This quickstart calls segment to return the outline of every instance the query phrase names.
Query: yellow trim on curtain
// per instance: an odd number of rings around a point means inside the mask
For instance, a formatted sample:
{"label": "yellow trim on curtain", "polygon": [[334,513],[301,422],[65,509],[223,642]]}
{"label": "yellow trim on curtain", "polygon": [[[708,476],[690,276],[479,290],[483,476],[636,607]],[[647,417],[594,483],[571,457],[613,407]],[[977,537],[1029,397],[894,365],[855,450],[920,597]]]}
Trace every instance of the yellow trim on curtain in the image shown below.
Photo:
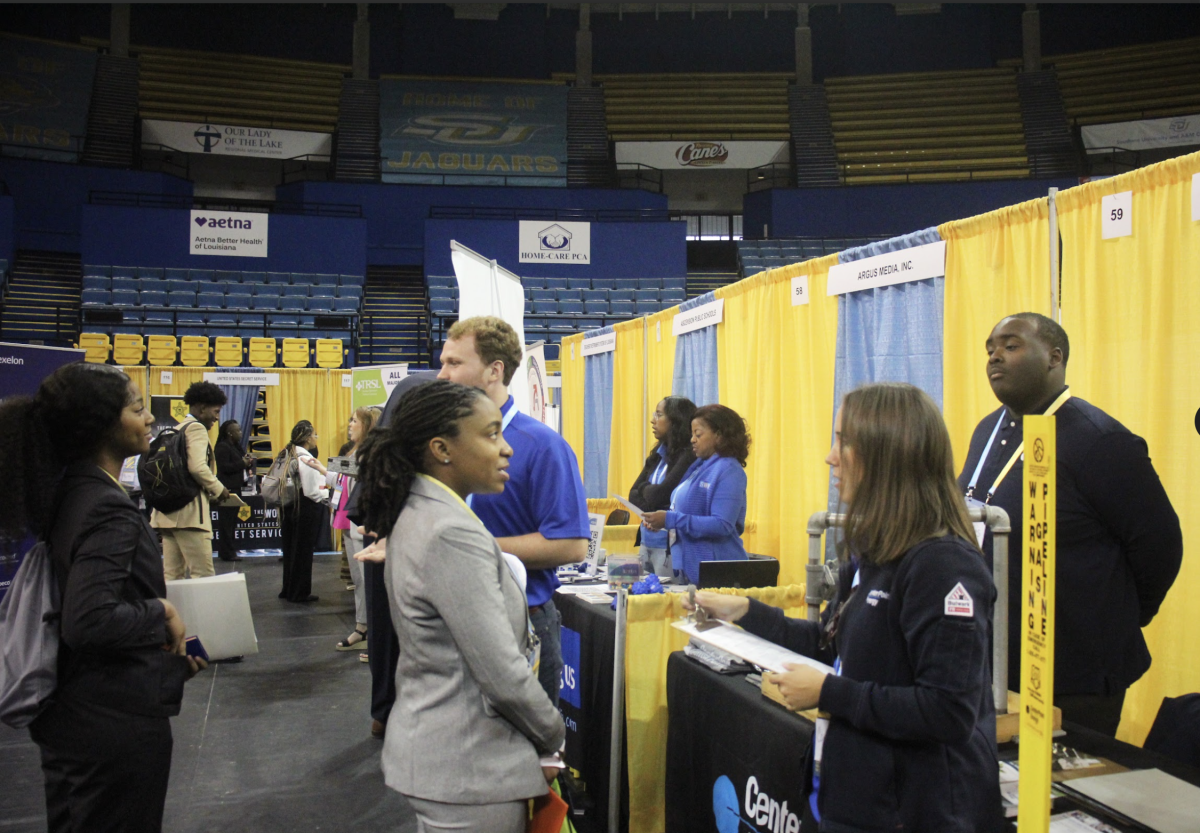
{"label": "yellow trim on curtain", "polygon": [[[676,338],[673,334],[673,320],[680,308],[676,306],[648,316],[647,345],[647,407],[649,412],[646,416],[647,424],[657,405],[661,400],[673,393],[673,379],[675,359]],[[647,430],[647,444],[642,457],[646,457],[655,443],[652,433]]]}
{"label": "yellow trim on curtain", "polygon": [[273,451],[276,455],[289,442],[293,426],[303,418],[313,423],[321,459],[334,456],[346,440],[350,410],[347,396],[344,407],[341,385],[342,370],[299,368],[272,368],[269,372],[280,374],[279,386],[264,386],[268,423]]}
{"label": "yellow trim on curtain", "polygon": [[[1074,393],[1104,410],[1146,441],[1155,466],[1182,524],[1185,556],[1181,570],[1157,617],[1144,631],[1154,665],[1127,693],[1119,739],[1143,743],[1164,696],[1176,696],[1200,690],[1200,651],[1193,636],[1200,630],[1200,562],[1193,556],[1200,546],[1200,487],[1197,478],[1193,417],[1200,398],[1200,378],[1189,358],[1200,335],[1200,224],[1191,219],[1192,177],[1200,171],[1200,153],[1173,159],[1119,176],[1065,191],[1057,197],[1063,248],[1063,289],[1062,322],[1073,344],[1067,378]],[[1101,200],[1104,196],[1132,189],[1132,236],[1107,240],[1101,238]]]}
{"label": "yellow trim on curtain", "polygon": [[[668,594],[632,596],[628,598],[626,640],[626,728],[629,792],[629,830],[641,833],[662,833],[665,829],[665,795],[667,716],[666,677],[667,660],[671,653],[682,649],[688,643],[688,636],[670,625],[686,614],[681,605],[681,594]],[[806,613],[803,584],[771,588],[715,591],[754,598],[770,605],[780,607],[790,616],[802,617]]]}
{"label": "yellow trim on curtain", "polygon": [[[744,539],[747,551],[779,558],[781,585],[803,581],[808,542],[806,527],[808,515],[827,506],[828,471],[824,461],[832,436],[837,317],[837,299],[826,295],[827,270],[838,262],[836,254],[768,271],[716,291],[716,297],[725,299],[724,322],[717,327],[720,401],[745,417],[753,440],[747,467],[748,487],[747,527]],[[810,304],[791,306],[791,278],[808,275]]]}
{"label": "yellow trim on curtain", "polygon": [[937,231],[947,243],[944,286],[943,413],[952,441],[957,472],[966,458],[972,433],[979,420],[999,406],[986,377],[985,340],[1002,317],[1019,312],[1037,312],[1048,316],[1051,311],[1048,198],[1042,198],[941,225]]}
{"label": "yellow trim on curtain", "polygon": [[583,469],[584,435],[584,414],[585,364],[581,351],[583,334],[579,333],[562,339],[560,347],[560,360],[562,383],[560,395],[561,409],[561,434],[575,452],[581,474]]}
{"label": "yellow trim on curtain", "polygon": [[646,411],[644,400],[645,341],[644,336],[645,324],[642,317],[613,325],[617,338],[613,362],[612,416],[609,441],[608,486],[610,493],[626,495],[643,467],[646,455],[644,448],[644,437],[652,437],[648,427],[649,415]]}

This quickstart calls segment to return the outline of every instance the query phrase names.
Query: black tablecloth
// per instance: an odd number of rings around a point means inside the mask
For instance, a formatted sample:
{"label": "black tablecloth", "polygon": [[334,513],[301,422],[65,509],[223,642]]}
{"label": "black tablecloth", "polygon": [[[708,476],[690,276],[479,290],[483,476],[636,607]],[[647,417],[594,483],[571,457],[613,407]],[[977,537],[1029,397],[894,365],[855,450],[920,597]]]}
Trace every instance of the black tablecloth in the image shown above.
{"label": "black tablecloth", "polygon": [[[580,772],[594,807],[586,816],[574,820],[579,833],[604,833],[607,828],[613,673],[615,649],[615,613],[607,605],[591,604],[560,592],[553,599],[561,614],[564,667],[560,706],[567,728],[566,764]],[[623,743],[622,748],[622,792],[620,808],[620,831],[628,831],[628,779]]]}
{"label": "black tablecloth", "polygon": [[[676,652],[669,657],[667,672],[669,723],[667,749],[666,802],[666,830],[670,833],[716,833],[735,830],[798,830],[806,793],[803,777],[813,732],[813,724],[764,697],[743,675],[721,675]],[[794,828],[788,824],[789,816],[795,816]]]}

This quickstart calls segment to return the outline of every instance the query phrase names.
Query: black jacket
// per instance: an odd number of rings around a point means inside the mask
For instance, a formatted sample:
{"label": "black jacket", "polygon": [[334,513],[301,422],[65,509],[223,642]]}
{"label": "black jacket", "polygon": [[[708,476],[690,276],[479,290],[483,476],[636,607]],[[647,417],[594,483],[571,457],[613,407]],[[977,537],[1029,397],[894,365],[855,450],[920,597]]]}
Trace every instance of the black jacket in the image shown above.
{"label": "black jacket", "polygon": [[668,468],[662,484],[650,484],[650,479],[662,461],[659,451],[659,445],[655,446],[646,460],[644,467],[630,490],[629,501],[644,511],[666,510],[670,508],[671,494],[680,483],[689,468],[696,459],[690,446],[686,446],[668,457]]}
{"label": "black jacket", "polygon": [[88,463],[68,467],[59,488],[57,508],[48,537],[53,564],[62,590],[62,622],[56,700],[73,699],[136,715],[160,717],[178,715],[188,668],[186,659],[162,650],[168,639],[163,606],[157,599],[166,597],[161,556],[156,535],[121,486],[96,465]]}
{"label": "black jacket", "polygon": [[218,480],[233,494],[239,494],[245,482],[245,473],[246,469],[242,451],[233,443],[227,440],[222,440],[215,445],[215,454]]}
{"label": "black jacket", "polygon": [[[992,579],[978,551],[953,536],[919,543],[898,560],[882,565],[859,562],[860,584],[851,591],[856,565],[847,562],[840,573],[838,594],[826,610],[825,621],[845,598],[835,637],[836,651],[819,649],[821,624],[784,617],[782,611],[752,600],[749,613],[738,622],[747,630],[797,652],[831,663],[839,656],[842,674],[825,678],[818,707],[831,715],[824,746],[818,801],[822,831],[921,831],[925,833],[991,833],[1002,826],[991,680],[990,633],[995,594]],[[967,616],[961,603],[949,613],[947,599],[961,585],[971,599]]]}

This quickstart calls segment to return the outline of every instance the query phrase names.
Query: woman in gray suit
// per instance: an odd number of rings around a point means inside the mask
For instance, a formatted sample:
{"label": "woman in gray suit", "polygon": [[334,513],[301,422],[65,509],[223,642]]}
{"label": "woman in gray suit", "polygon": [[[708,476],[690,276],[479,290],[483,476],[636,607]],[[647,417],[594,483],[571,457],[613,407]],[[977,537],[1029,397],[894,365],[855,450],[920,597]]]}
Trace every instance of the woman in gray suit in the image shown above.
{"label": "woman in gray suit", "polygon": [[372,432],[359,449],[359,503],[368,529],[388,530],[384,576],[400,647],[395,705],[387,726],[382,761],[386,784],[406,796],[419,817],[422,831],[478,831],[482,833],[521,833],[525,828],[528,799],[544,795],[560,764],[556,754],[566,736],[563,721],[537,681],[538,644],[530,625],[524,590],[493,539],[465,502],[468,495],[503,492],[511,450],[502,436],[500,410],[478,389],[436,380],[405,393],[389,426]]}

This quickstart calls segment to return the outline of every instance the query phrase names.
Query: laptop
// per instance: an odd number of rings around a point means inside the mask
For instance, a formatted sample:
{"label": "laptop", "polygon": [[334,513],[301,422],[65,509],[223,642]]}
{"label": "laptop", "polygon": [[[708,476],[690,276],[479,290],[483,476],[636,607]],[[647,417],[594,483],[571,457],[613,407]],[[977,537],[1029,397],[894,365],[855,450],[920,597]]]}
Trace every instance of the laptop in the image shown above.
{"label": "laptop", "polygon": [[757,588],[777,586],[780,564],[774,557],[754,557],[747,560],[703,561],[699,562],[699,589],[717,588]]}

